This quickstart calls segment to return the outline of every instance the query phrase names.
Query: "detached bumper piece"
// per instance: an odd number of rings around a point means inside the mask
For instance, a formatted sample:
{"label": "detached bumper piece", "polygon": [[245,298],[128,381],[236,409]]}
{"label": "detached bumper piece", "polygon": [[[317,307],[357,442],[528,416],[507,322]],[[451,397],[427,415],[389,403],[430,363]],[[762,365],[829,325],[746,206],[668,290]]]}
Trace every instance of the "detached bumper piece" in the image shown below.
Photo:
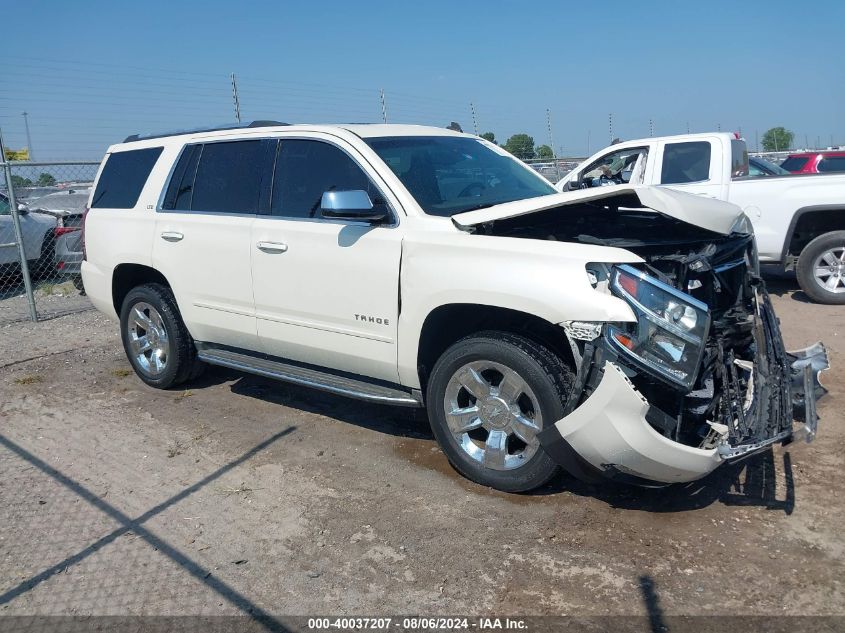
{"label": "detached bumper piece", "polygon": [[[796,352],[786,353],[776,319],[765,293],[759,302],[759,310],[754,322],[755,353],[753,362],[735,358],[732,349],[719,338],[713,341],[715,355],[703,391],[709,391],[706,408],[706,432],[702,431],[697,447],[677,441],[670,427],[681,424],[681,416],[671,416],[651,404],[629,378],[638,374],[604,346],[585,356],[575,388],[580,393],[590,393],[579,404],[570,401],[567,415],[538,435],[544,450],[574,476],[590,482],[608,479],[641,486],[657,486],[700,479],[725,462],[740,460],[778,443],[788,443],[797,439],[812,440],[817,430],[816,400],[827,392],[819,381],[819,373],[829,367],[826,351],[820,343]],[[803,422],[802,429],[793,429],[793,419]]]}

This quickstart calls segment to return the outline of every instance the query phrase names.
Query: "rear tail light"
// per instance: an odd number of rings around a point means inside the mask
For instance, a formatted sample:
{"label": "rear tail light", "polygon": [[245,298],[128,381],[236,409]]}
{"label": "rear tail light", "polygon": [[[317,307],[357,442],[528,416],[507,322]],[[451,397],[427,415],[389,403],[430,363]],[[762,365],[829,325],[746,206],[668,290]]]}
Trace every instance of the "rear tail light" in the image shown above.
{"label": "rear tail light", "polygon": [[87,254],[85,242],[85,226],[87,215],[89,211],[89,207],[85,207],[82,214],[81,227],[80,227],[82,232],[81,237],[82,249],[83,257],[83,261],[87,261]]}
{"label": "rear tail light", "polygon": [[80,230],[80,227],[67,227],[61,226],[63,227],[55,227],[54,232],[55,237],[57,237]]}

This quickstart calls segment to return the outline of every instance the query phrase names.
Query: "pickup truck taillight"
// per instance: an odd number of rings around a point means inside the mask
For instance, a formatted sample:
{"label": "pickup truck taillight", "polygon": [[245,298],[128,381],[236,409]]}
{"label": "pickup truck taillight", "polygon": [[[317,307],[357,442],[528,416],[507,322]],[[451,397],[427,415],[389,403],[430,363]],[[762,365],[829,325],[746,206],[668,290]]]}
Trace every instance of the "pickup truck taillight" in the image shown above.
{"label": "pickup truck taillight", "polygon": [[75,231],[79,231],[81,227],[68,227],[63,226],[54,228],[54,232],[55,238]]}
{"label": "pickup truck taillight", "polygon": [[81,237],[83,261],[87,261],[87,254],[85,244],[85,226],[87,215],[89,211],[89,207],[85,207],[82,214],[81,226],[80,227],[82,232]]}

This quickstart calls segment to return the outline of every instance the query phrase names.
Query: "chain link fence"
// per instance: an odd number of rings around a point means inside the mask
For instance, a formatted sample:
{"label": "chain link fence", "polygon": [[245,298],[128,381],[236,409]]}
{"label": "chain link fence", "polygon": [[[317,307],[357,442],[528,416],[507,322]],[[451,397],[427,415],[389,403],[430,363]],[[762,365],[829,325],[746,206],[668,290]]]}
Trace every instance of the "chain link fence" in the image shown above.
{"label": "chain link fence", "polygon": [[9,161],[0,163],[2,170],[0,178],[0,326],[23,320],[43,320],[92,308],[81,283],[82,239],[82,218],[99,162],[25,162]]}

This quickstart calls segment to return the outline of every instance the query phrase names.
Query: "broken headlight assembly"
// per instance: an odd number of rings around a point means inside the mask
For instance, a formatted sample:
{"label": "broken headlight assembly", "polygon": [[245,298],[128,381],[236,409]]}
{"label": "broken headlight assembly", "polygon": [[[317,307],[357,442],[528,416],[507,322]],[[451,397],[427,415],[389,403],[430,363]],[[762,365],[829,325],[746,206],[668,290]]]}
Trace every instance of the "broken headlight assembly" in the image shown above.
{"label": "broken headlight assembly", "polygon": [[611,291],[631,306],[637,318],[637,323],[614,325],[607,325],[606,335],[611,344],[623,358],[628,358],[650,373],[671,383],[689,390],[693,386],[701,360],[710,324],[710,315],[707,305],[684,293],[630,266],[620,265],[612,270]]}

